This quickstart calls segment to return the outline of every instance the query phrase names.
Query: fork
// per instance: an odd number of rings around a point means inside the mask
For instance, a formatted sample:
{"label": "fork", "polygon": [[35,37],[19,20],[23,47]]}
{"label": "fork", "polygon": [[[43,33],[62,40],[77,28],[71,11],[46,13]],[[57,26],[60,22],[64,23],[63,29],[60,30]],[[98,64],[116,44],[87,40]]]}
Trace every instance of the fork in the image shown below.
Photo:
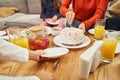
{"label": "fork", "polygon": [[56,70],[59,64],[59,60],[56,60],[53,64],[51,72],[57,71]]}

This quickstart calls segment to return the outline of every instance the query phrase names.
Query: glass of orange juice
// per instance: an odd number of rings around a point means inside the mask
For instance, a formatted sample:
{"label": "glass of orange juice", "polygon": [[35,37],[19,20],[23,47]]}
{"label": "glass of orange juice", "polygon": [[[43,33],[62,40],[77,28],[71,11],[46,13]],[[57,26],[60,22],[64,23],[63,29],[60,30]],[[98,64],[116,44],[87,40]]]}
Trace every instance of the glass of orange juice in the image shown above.
{"label": "glass of orange juice", "polygon": [[100,40],[103,39],[105,30],[105,20],[103,19],[98,19],[95,24],[94,33],[94,37],[96,40]]}
{"label": "glass of orange juice", "polygon": [[15,44],[24,48],[25,48],[29,49],[28,40],[28,38],[26,37],[20,37],[20,36],[17,38],[15,38]]}
{"label": "glass of orange juice", "polygon": [[15,28],[10,30],[9,28],[9,33],[8,37],[9,35],[9,40],[10,42],[22,47],[25,48],[29,49],[28,41],[28,37],[27,36],[23,36],[21,33],[21,29],[19,28]]}
{"label": "glass of orange juice", "polygon": [[112,38],[110,35],[109,37],[104,39],[103,42],[103,44],[101,48],[101,58],[103,62],[108,63],[112,62],[112,61],[114,57],[117,44],[117,42],[118,42],[116,38],[112,36]]}

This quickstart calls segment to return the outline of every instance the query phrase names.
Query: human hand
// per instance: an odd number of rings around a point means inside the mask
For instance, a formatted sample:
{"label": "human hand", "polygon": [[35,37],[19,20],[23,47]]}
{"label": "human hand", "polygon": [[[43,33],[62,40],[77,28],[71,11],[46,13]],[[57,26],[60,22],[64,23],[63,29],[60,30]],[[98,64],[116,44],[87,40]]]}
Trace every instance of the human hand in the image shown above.
{"label": "human hand", "polygon": [[49,21],[51,19],[45,19],[45,22]]}
{"label": "human hand", "polygon": [[83,30],[84,34],[86,30],[85,29],[85,24],[83,23],[81,23],[78,28],[82,30]]}
{"label": "human hand", "polygon": [[72,11],[70,11],[66,13],[66,18],[68,22],[68,23],[70,26],[73,22],[75,15],[76,14]]}
{"label": "human hand", "polygon": [[33,51],[34,50],[29,50],[29,59],[32,60],[38,61],[43,60],[48,60],[48,58],[44,58],[40,56],[47,53],[43,50],[39,50]]}
{"label": "human hand", "polygon": [[57,17],[58,16],[54,15],[51,20],[53,21],[51,22],[56,22],[57,21]]}
{"label": "human hand", "polygon": [[53,74],[49,72],[42,72],[36,76],[41,80],[53,80],[52,74],[53,76]]}

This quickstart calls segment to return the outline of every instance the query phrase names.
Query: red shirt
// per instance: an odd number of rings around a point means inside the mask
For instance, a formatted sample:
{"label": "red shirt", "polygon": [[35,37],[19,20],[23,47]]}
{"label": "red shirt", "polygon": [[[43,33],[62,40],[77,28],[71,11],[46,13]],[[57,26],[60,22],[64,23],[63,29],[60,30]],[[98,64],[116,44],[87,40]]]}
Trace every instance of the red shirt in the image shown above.
{"label": "red shirt", "polygon": [[75,13],[75,19],[79,20],[81,22],[85,23],[85,27],[88,28],[95,23],[96,19],[99,19],[104,17],[104,13],[106,12],[107,4],[108,4],[108,0],[63,0],[63,4],[61,5],[60,12],[64,17],[65,15],[69,10],[68,11],[69,5],[71,2],[72,1],[73,1],[72,6],[73,4],[73,10]]}

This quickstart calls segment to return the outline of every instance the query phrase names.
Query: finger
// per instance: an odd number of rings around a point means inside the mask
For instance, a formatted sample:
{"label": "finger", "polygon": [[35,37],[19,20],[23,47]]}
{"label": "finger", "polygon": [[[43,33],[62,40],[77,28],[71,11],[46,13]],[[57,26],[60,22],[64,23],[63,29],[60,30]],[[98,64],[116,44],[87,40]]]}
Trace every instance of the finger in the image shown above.
{"label": "finger", "polygon": [[68,18],[68,23],[71,24],[72,17],[72,13],[69,13]]}
{"label": "finger", "polygon": [[69,19],[69,15],[71,14],[67,13],[66,16],[67,22]]}
{"label": "finger", "polygon": [[39,56],[39,61],[48,60],[51,58]]}
{"label": "finger", "polygon": [[70,16],[71,14],[71,12],[67,12],[66,14],[66,18],[69,23]]}
{"label": "finger", "polygon": [[48,53],[43,50],[39,50],[40,55],[46,54]]}
{"label": "finger", "polygon": [[84,34],[85,32],[85,28],[83,26],[79,26],[79,30],[80,28],[83,32]]}
{"label": "finger", "polygon": [[72,12],[69,17],[69,23],[71,26],[72,20]]}
{"label": "finger", "polygon": [[75,15],[73,12],[71,16],[70,24],[72,24],[74,19]]}
{"label": "finger", "polygon": [[72,13],[71,15],[71,19],[70,17],[69,24],[71,25],[72,24],[74,19],[74,15]]}

